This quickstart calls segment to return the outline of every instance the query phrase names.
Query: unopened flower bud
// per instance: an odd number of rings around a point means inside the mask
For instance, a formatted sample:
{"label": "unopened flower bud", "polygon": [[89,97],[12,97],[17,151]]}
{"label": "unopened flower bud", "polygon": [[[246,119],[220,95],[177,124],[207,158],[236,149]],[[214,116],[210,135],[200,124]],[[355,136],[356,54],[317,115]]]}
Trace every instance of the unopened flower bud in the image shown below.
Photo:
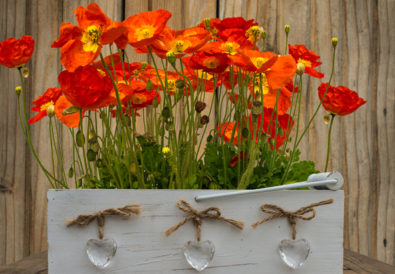
{"label": "unopened flower bud", "polygon": [[19,96],[22,90],[21,86],[17,86],[15,89],[16,94]]}
{"label": "unopened flower bud", "polygon": [[157,108],[159,104],[157,99],[158,98],[154,97],[152,102],[152,106],[155,108]]}
{"label": "unopened flower bud", "polygon": [[252,113],[253,115],[257,115],[261,114],[263,110],[262,106],[262,102],[260,101],[254,101],[252,105]]}
{"label": "unopened flower bud", "polygon": [[277,132],[278,137],[279,136],[283,136],[284,134],[284,130],[280,127],[278,127]]}
{"label": "unopened flower bud", "polygon": [[24,78],[28,78],[29,76],[29,69],[27,67],[23,67],[25,68],[22,68],[22,74]]}
{"label": "unopened flower bud", "polygon": [[170,132],[171,131],[175,131],[175,126],[173,122],[168,122],[170,123],[166,123],[165,128],[166,130]]}
{"label": "unopened flower bud", "polygon": [[83,132],[82,132],[79,130],[76,135],[76,142],[77,146],[82,147],[84,146],[85,142],[85,138]]}
{"label": "unopened flower bud", "polygon": [[92,130],[91,130],[88,135],[88,141],[89,143],[93,143],[97,142],[97,138],[96,133]]}
{"label": "unopened flower bud", "polygon": [[70,167],[69,171],[68,172],[68,177],[71,178],[72,178],[74,174],[74,170],[73,167]]}
{"label": "unopened flower bud", "polygon": [[297,66],[296,73],[299,75],[303,75],[305,71],[305,67],[304,63],[299,62],[298,64],[297,62]]}
{"label": "unopened flower bud", "polygon": [[168,119],[170,116],[170,111],[169,106],[168,108],[167,106],[163,108],[162,113],[163,114],[161,114],[164,119]]}
{"label": "unopened flower bud", "polygon": [[337,46],[338,42],[338,38],[337,37],[333,37],[332,40],[332,46],[335,47]]}
{"label": "unopened flower bud", "polygon": [[262,39],[265,40],[267,35],[266,32],[267,31],[263,31],[261,34]]}
{"label": "unopened flower bud", "polygon": [[287,35],[289,33],[290,29],[290,24],[289,26],[288,24],[284,26],[285,32]]}
{"label": "unopened flower bud", "polygon": [[55,108],[53,104],[50,104],[46,109],[47,116],[49,117],[53,117],[55,114]]}
{"label": "unopened flower bud", "polygon": [[185,81],[182,79],[177,79],[175,82],[175,84],[176,88],[181,89],[183,89],[185,86]]}
{"label": "unopened flower bud", "polygon": [[213,136],[211,134],[207,136],[207,142],[211,142],[213,140]]}
{"label": "unopened flower bud", "polygon": [[329,124],[330,120],[330,115],[329,114],[325,114],[323,118],[324,120],[324,122],[327,126]]}
{"label": "unopened flower bud", "polygon": [[146,83],[146,89],[147,91],[151,91],[153,89],[153,85],[151,80],[149,78],[148,81]]}
{"label": "unopened flower bud", "polygon": [[170,51],[168,52],[167,52],[166,56],[168,61],[169,61],[170,64],[174,65],[176,61],[177,58],[176,57],[174,53],[175,52]]}
{"label": "unopened flower bud", "polygon": [[210,18],[204,18],[204,24],[207,30],[211,29],[210,28]]}
{"label": "unopened flower bud", "polygon": [[206,103],[205,103],[201,101],[197,101],[195,105],[195,109],[197,113],[201,113],[206,107]]}
{"label": "unopened flower bud", "polygon": [[200,120],[200,124],[203,125],[210,123],[209,122],[209,117],[207,115],[203,115]]}
{"label": "unopened flower bud", "polygon": [[90,148],[87,152],[87,157],[88,161],[89,161],[91,162],[96,160],[96,152],[95,152],[91,149]]}

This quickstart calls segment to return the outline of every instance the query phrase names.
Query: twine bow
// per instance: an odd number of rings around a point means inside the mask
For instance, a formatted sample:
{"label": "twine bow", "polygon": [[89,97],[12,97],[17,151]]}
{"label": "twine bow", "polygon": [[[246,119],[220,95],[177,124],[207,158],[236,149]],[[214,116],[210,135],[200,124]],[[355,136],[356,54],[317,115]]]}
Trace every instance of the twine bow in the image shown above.
{"label": "twine bow", "polygon": [[[288,221],[292,228],[292,239],[295,240],[296,236],[296,219],[309,220],[313,219],[316,215],[316,211],[314,207],[333,203],[334,199],[330,199],[319,202],[310,204],[310,205],[301,208],[295,211],[287,211],[280,207],[276,205],[272,204],[263,204],[260,209],[264,212],[272,215],[266,218],[260,220],[253,224],[252,223],[252,227],[255,228],[259,225],[263,223],[271,220],[277,218],[283,217],[287,217]],[[304,215],[309,213],[312,213],[306,216]]]}
{"label": "twine bow", "polygon": [[199,242],[201,238],[201,227],[203,218],[215,219],[227,222],[232,225],[235,226],[241,230],[244,228],[244,223],[240,221],[235,220],[226,218],[221,216],[221,210],[217,207],[210,207],[204,210],[199,211],[192,207],[187,201],[183,200],[179,200],[177,203],[178,208],[188,214],[183,220],[176,225],[170,228],[165,232],[166,236],[170,235],[180,227],[189,221],[192,220],[197,230],[197,241]]}
{"label": "twine bow", "polygon": [[94,220],[97,219],[98,225],[98,233],[99,239],[103,239],[104,235],[104,230],[105,216],[122,216],[129,217],[132,213],[136,215],[140,215],[141,210],[140,208],[140,204],[131,204],[125,206],[121,208],[111,208],[96,212],[92,214],[83,214],[79,215],[76,219],[72,220],[66,220],[66,226],[68,227],[77,224],[81,226],[85,226],[89,224]]}

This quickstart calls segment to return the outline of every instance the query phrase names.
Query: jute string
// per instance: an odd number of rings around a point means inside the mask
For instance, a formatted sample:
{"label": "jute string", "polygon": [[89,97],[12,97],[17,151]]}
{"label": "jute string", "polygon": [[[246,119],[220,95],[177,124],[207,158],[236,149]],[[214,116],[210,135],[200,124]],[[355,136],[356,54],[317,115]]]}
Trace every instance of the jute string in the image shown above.
{"label": "jute string", "polygon": [[85,214],[79,215],[76,219],[72,220],[66,220],[66,226],[68,227],[77,224],[81,226],[85,226],[89,224],[94,220],[97,219],[98,227],[98,233],[99,239],[103,239],[104,235],[104,230],[105,216],[123,216],[128,217],[132,215],[130,214],[140,215],[141,210],[140,208],[140,204],[130,204],[120,208],[111,208],[96,212],[92,214]]}
{"label": "jute string", "polygon": [[221,216],[221,210],[217,207],[210,207],[204,210],[199,211],[192,207],[187,201],[183,200],[179,200],[177,203],[178,208],[188,214],[183,220],[176,225],[170,228],[165,232],[166,236],[170,235],[179,228],[186,223],[191,220],[192,220],[197,230],[197,241],[199,242],[201,238],[201,231],[202,219],[206,218],[211,219],[215,219],[226,222],[234,226],[235,226],[241,230],[245,227],[243,222],[227,218]]}
{"label": "jute string", "polygon": [[[310,204],[310,205],[301,208],[295,211],[287,211],[280,207],[276,205],[272,204],[263,204],[260,209],[264,212],[272,215],[266,218],[260,220],[253,224],[252,223],[252,227],[255,228],[259,225],[263,223],[271,220],[276,218],[285,217],[289,220],[288,221],[292,228],[292,239],[295,240],[296,236],[296,219],[300,219],[308,221],[314,218],[316,214],[316,210],[313,208],[319,206],[333,203],[334,199],[329,199],[319,202]],[[303,215],[310,213],[310,215],[305,216]]]}

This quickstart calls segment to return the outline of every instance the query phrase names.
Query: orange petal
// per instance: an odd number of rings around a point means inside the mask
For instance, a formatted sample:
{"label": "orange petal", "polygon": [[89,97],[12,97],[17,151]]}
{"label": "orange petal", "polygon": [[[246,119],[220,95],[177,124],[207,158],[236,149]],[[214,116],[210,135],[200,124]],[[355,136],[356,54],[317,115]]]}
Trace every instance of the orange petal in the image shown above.
{"label": "orange petal", "polygon": [[[69,128],[75,128],[79,126],[80,118],[80,114],[79,112],[67,115],[63,115],[64,110],[72,105],[64,96],[60,96],[55,105],[55,114],[58,119]],[[82,111],[82,115],[84,115],[84,111]]]}

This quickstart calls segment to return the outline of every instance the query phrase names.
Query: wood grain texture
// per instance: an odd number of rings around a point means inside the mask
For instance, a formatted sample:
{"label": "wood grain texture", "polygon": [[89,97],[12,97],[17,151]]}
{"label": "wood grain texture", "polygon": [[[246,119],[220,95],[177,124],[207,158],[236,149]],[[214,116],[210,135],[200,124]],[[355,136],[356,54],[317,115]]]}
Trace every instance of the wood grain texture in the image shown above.
{"label": "wood grain texture", "polygon": [[[166,238],[165,231],[183,220],[187,215],[176,206],[178,200],[184,199],[199,211],[214,206],[221,210],[221,216],[244,222],[245,226],[242,231],[224,222],[214,220],[202,219],[202,241],[210,240],[215,246],[215,254],[213,260],[204,272],[209,274],[232,273],[326,273],[331,274],[342,273],[343,255],[343,222],[344,192],[340,191],[282,191],[204,201],[198,203],[194,202],[194,196],[203,194],[226,192],[209,190],[67,190],[63,191],[49,190],[48,195],[48,234],[49,250],[48,255],[49,273],[62,274],[78,272],[88,274],[98,273],[96,268],[89,261],[85,253],[86,241],[97,238],[97,226],[96,221],[85,227],[75,226],[67,227],[64,221],[73,219],[82,214],[89,214],[109,208],[116,208],[135,203],[141,203],[141,215],[127,218],[115,217],[106,217],[104,237],[115,239],[118,247],[112,266],[106,269],[106,273],[123,273],[127,272],[140,273],[197,273],[186,262],[183,255],[183,247],[186,242],[196,240],[196,229],[190,221]],[[251,228],[252,223],[269,216],[260,211],[261,203],[276,204],[287,210],[294,211],[309,204],[334,198],[333,204],[323,205],[315,208],[316,212],[315,218],[309,221],[297,220],[296,230],[297,234],[296,239],[306,239],[310,244],[311,251],[305,265],[296,271],[286,266],[281,260],[277,250],[280,241],[291,237],[290,226],[286,218],[277,218],[260,225],[255,229]]]}
{"label": "wood grain texture", "polygon": [[[261,0],[220,0],[218,6],[215,0],[166,1],[156,0],[95,0],[109,17],[118,20],[140,11],[161,8],[169,9],[174,15],[169,22],[170,27],[180,28],[193,26],[205,17],[213,17],[217,12],[221,18],[232,16],[243,16],[248,19],[254,18],[267,30],[267,49],[283,53],[285,44],[284,24],[291,24],[290,44],[302,43],[322,56],[323,65],[318,69],[326,75],[323,81],[328,81],[330,69],[331,47],[330,39],[333,35],[339,38],[336,61],[336,71],[332,83],[336,85],[345,85],[357,92],[369,102],[350,116],[336,118],[333,129],[330,168],[341,172],[345,178],[345,247],[393,264],[395,251],[395,204],[394,194],[395,150],[391,149],[395,134],[395,92],[394,53],[395,35],[391,28],[394,24],[395,0]],[[26,145],[17,118],[16,98],[14,90],[19,81],[17,71],[1,67],[0,72],[1,87],[0,114],[3,118],[0,122],[0,264],[15,262],[22,257],[45,249],[46,244],[45,217],[45,193],[47,186],[45,177],[39,170]],[[19,37],[24,33],[33,35],[36,40],[36,51],[29,65],[32,69],[32,77],[27,82],[29,89],[28,103],[48,88],[56,85],[56,74],[61,70],[58,50],[49,48],[51,41],[56,38],[61,21],[75,23],[73,11],[79,5],[85,6],[94,1],[86,0],[6,0],[0,2],[0,41],[10,37]],[[322,121],[324,111],[320,111],[313,124],[312,129],[301,145],[302,157],[316,162],[319,169],[324,168],[327,127]],[[318,101],[316,89],[322,80],[305,78],[304,84],[306,88],[302,106],[307,111],[302,123],[303,127]],[[46,134],[48,122],[44,121],[32,126],[33,143],[43,159],[49,150]],[[64,130],[62,145],[67,151],[70,147],[69,131]],[[66,162],[70,160],[70,153],[65,152]],[[137,60],[146,57],[132,55]],[[12,189],[12,193],[1,191]]]}
{"label": "wood grain texture", "polygon": [[[391,273],[395,272],[395,267],[377,260],[359,254],[346,249],[345,249],[343,253],[344,254],[343,265],[343,274],[379,273]],[[47,250],[36,255],[27,257],[13,264],[8,265],[4,266],[0,266],[0,274],[6,274],[10,273],[17,274],[48,274],[48,257]]]}

